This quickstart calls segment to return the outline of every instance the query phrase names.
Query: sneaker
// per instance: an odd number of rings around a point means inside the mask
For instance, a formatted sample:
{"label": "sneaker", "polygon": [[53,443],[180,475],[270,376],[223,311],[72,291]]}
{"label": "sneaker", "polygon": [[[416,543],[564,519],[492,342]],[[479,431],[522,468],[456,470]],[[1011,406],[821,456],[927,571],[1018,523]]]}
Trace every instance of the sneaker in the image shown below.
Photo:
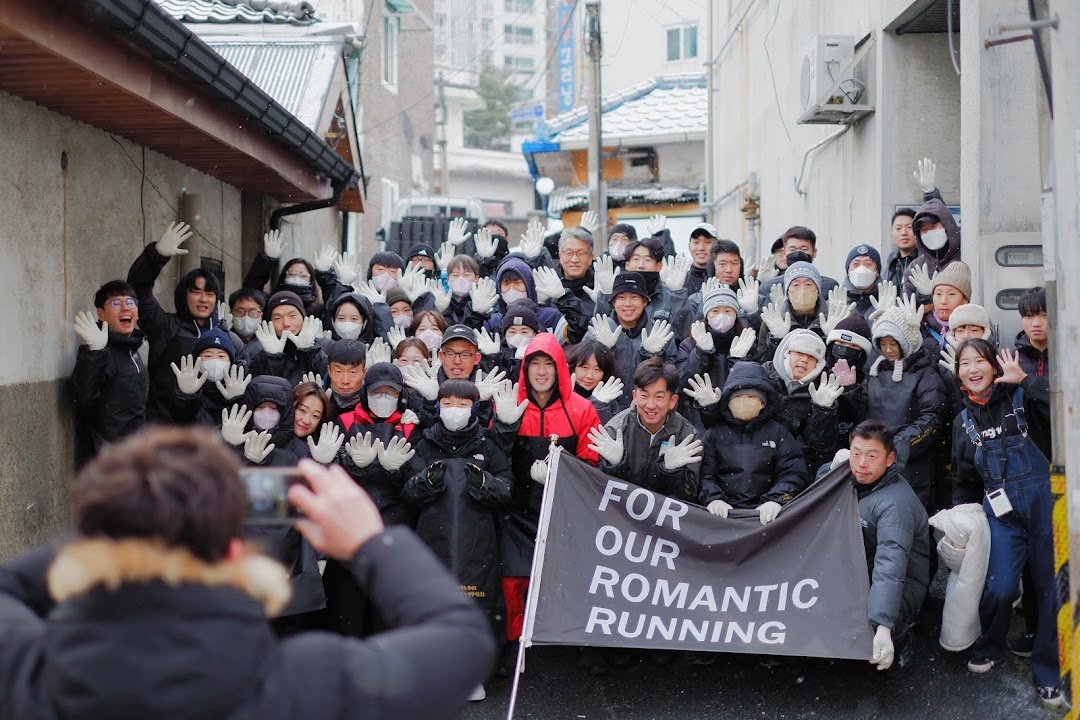
{"label": "sneaker", "polygon": [[967,667],[970,672],[981,674],[989,672],[998,662],[988,658],[972,657],[968,662]]}
{"label": "sneaker", "polygon": [[468,699],[470,702],[474,702],[481,701],[485,700],[487,696],[486,691],[482,684],[477,686],[471,694]]}
{"label": "sneaker", "polygon": [[1056,687],[1039,687],[1037,690],[1040,701],[1048,705],[1056,707],[1062,705],[1064,701],[1060,689]]}
{"label": "sneaker", "polygon": [[1032,632],[1021,636],[1012,641],[1010,641],[1008,645],[1010,652],[1019,657],[1028,658],[1032,656],[1035,639],[1035,636]]}
{"label": "sneaker", "polygon": [[495,670],[495,676],[501,678],[507,678],[512,677],[516,668],[518,651],[518,644],[515,640],[514,642],[505,643],[500,653]]}

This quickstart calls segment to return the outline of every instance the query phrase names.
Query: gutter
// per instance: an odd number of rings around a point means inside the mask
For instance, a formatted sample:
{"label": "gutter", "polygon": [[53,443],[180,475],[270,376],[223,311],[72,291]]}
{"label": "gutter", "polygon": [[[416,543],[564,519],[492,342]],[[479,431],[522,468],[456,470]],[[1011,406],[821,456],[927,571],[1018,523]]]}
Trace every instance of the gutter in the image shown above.
{"label": "gutter", "polygon": [[252,121],[254,125],[273,137],[312,168],[330,180],[335,189],[335,195],[340,200],[340,192],[358,181],[360,174],[317,135],[185,26],[166,12],[152,0],[82,0],[81,4],[92,18],[114,33],[125,37],[136,47],[158,62],[168,64],[184,78],[204,88],[234,110]]}
{"label": "gutter", "polygon": [[271,215],[269,222],[271,231],[280,229],[282,217],[333,207],[338,204],[346,188],[346,184],[342,182],[334,182],[332,197],[276,208]]}

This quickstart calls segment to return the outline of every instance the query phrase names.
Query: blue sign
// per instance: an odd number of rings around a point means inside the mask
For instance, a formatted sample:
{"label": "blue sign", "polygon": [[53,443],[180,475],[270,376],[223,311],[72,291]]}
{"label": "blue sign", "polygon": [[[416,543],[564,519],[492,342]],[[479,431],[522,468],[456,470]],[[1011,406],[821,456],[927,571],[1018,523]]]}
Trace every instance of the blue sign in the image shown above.
{"label": "blue sign", "polygon": [[559,30],[559,37],[557,45],[557,77],[558,109],[560,113],[571,110],[575,107],[576,93],[576,74],[573,25],[572,21],[575,4],[564,4],[559,6],[557,16],[557,26]]}
{"label": "blue sign", "polygon": [[529,102],[527,103],[518,105],[511,107],[511,120],[515,123],[522,123],[529,122],[541,119],[544,114],[544,107],[542,102]]}

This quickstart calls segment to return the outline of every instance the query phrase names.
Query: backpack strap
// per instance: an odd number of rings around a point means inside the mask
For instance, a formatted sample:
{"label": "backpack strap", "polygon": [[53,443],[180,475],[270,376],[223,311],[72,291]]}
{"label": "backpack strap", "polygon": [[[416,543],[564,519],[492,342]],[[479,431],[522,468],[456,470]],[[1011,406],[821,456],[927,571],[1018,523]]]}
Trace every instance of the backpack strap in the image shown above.
{"label": "backpack strap", "polygon": [[977,447],[982,447],[983,443],[982,438],[976,430],[974,424],[969,415],[968,409],[964,408],[961,413],[961,418],[963,422],[965,430],[971,442]]}

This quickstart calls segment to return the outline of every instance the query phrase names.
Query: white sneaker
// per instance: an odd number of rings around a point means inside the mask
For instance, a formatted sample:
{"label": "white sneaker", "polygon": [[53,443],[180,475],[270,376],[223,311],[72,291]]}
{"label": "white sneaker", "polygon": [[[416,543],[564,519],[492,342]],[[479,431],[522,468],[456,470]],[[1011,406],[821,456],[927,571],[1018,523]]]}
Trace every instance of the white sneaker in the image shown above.
{"label": "white sneaker", "polygon": [[486,699],[486,690],[482,684],[477,686],[469,697],[468,700],[472,702],[482,701]]}

